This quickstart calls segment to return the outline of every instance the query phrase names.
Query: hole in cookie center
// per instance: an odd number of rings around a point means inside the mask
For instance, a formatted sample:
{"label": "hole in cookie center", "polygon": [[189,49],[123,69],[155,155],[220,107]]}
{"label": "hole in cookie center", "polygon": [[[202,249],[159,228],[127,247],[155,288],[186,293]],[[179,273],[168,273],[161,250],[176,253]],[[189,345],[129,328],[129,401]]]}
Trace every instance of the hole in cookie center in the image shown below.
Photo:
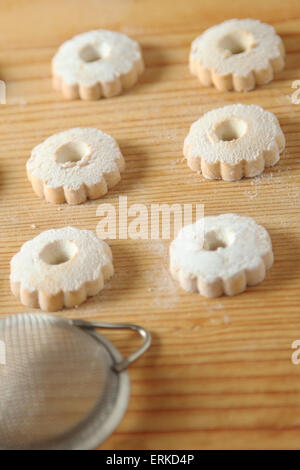
{"label": "hole in cookie center", "polygon": [[207,251],[215,251],[220,248],[225,248],[232,244],[235,238],[234,232],[230,231],[221,231],[223,230],[217,231],[213,230],[206,233],[205,234],[204,238],[203,249]]}
{"label": "hole in cookie center", "polygon": [[89,44],[85,46],[80,50],[79,55],[81,59],[82,60],[87,63],[94,62],[101,60],[103,58],[101,53],[100,52],[94,45],[90,44]]}
{"label": "hole in cookie center", "polygon": [[218,249],[219,248],[225,248],[227,245],[221,234],[218,234],[216,231],[206,232],[203,247],[204,250],[210,251],[214,251]]}
{"label": "hole in cookie center", "polygon": [[50,265],[57,265],[65,263],[69,261],[77,255],[78,249],[77,245],[73,242],[68,240],[57,240],[51,243],[50,243],[44,247],[40,254],[40,258],[46,263]]}
{"label": "hole in cookie center", "polygon": [[222,38],[219,43],[219,47],[230,52],[230,55],[235,55],[250,51],[254,46],[254,39],[252,35],[246,32],[236,32],[230,33]]}
{"label": "hole in cookie center", "polygon": [[80,161],[90,153],[90,150],[88,145],[82,142],[68,142],[57,149],[55,156],[57,162],[62,164],[70,162],[72,163]]}
{"label": "hole in cookie center", "polygon": [[220,141],[231,141],[236,140],[242,137],[246,133],[247,129],[247,124],[244,120],[236,118],[230,118],[221,122],[215,126],[215,133]]}

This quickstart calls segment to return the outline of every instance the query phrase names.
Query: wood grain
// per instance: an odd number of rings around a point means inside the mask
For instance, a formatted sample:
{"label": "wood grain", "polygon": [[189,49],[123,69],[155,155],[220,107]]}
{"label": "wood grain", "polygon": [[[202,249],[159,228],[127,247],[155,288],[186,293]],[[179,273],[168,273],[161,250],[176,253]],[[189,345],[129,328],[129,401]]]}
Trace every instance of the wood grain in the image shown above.
{"label": "wood grain", "polygon": [[[220,2],[216,0],[110,0],[2,0],[0,7],[0,77],[7,82],[7,105],[0,106],[0,311],[2,316],[27,310],[9,293],[9,260],[24,242],[44,230],[68,225],[95,230],[99,219],[95,214],[99,200],[76,207],[50,205],[36,198],[26,178],[25,163],[33,146],[51,134],[72,126],[95,126],[113,135],[119,142],[127,162],[127,169],[121,182],[102,201],[118,205],[118,195],[128,195],[128,203],[204,203],[206,216],[230,211],[253,217],[270,231],[274,247],[275,263],[262,284],[236,297],[210,300],[183,292],[172,280],[168,272],[168,241],[113,240],[111,244],[115,260],[116,274],[103,293],[75,310],[66,310],[60,314],[70,317],[141,323],[153,333],[153,347],[131,368],[132,394],[128,411],[114,434],[102,444],[101,449],[282,448],[300,448],[300,367],[291,364],[291,342],[300,338],[299,307],[300,277],[300,251],[299,226],[300,190],[299,147],[300,106],[291,103],[292,81],[300,78],[300,5],[298,0]],[[235,102],[258,104],[277,114],[287,140],[287,148],[278,164],[258,178],[232,183],[208,181],[190,171],[182,160],[182,143],[191,123],[209,109]],[[206,28],[228,18],[249,16],[273,24],[283,39],[287,50],[286,68],[268,85],[246,94],[218,92],[214,89],[203,89],[187,69],[190,42]],[[95,102],[68,102],[51,89],[50,60],[60,43],[77,33],[98,27],[120,30],[140,41],[146,64],[146,70],[139,84],[119,97]],[[136,343],[132,336],[113,334],[111,338],[126,354]]]}

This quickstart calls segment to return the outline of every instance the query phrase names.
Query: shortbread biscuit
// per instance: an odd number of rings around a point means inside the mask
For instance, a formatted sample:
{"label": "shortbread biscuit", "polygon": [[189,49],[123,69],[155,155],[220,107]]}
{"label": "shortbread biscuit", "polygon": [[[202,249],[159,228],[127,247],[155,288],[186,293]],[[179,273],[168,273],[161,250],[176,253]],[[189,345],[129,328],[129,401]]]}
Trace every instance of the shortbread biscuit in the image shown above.
{"label": "shortbread biscuit", "polygon": [[238,294],[244,291],[247,285],[253,286],[263,281],[267,270],[273,264],[273,257],[271,240],[267,231],[250,217],[244,217],[233,214],[224,214],[214,217],[203,217],[194,224],[184,227],[170,245],[170,269],[172,275],[186,291],[197,292],[206,297],[217,297],[224,294],[231,296]]}
{"label": "shortbread biscuit", "polygon": [[274,73],[282,70],[284,66],[285,51],[283,43],[272,26],[253,19],[232,19],[215,26],[211,27],[193,41],[190,56],[190,70],[192,74],[197,76],[204,86],[214,85],[219,91],[248,91],[254,89],[256,85],[262,85],[270,82],[274,78]]}
{"label": "shortbread biscuit", "polygon": [[88,230],[80,230],[73,227],[67,227],[58,229],[53,229],[43,232],[33,239],[25,243],[20,250],[11,260],[11,269],[10,280],[12,293],[19,298],[23,305],[49,311],[56,311],[63,308],[76,306],[85,301],[88,296],[93,296],[103,289],[104,281],[113,275],[112,253],[109,246],[92,232]]}
{"label": "shortbread biscuit", "polygon": [[228,181],[234,181],[244,177],[253,177],[262,173],[265,167],[270,167],[277,163],[285,146],[285,138],[278,121],[274,114],[256,105],[249,105],[235,104],[212,110],[208,112],[192,125],[184,143],[183,153],[187,160],[188,166],[195,171],[201,171],[204,177],[211,179],[222,179]]}
{"label": "shortbread biscuit", "polygon": [[110,97],[121,94],[122,90],[133,86],[144,69],[144,62],[139,44],[127,36],[121,33],[103,30],[95,30],[78,35],[62,44],[52,61],[53,86],[55,90],[61,90],[64,96],[69,99],[97,100],[102,97]]}
{"label": "shortbread biscuit", "polygon": [[108,189],[116,185],[121,178],[120,172],[125,169],[125,162],[118,145],[114,138],[97,129],[91,128],[74,128],[51,136],[32,150],[31,156],[27,163],[27,174],[34,190],[38,196],[45,198],[48,202],[57,203],[79,204],[84,202],[88,199],[97,199],[107,193]]}

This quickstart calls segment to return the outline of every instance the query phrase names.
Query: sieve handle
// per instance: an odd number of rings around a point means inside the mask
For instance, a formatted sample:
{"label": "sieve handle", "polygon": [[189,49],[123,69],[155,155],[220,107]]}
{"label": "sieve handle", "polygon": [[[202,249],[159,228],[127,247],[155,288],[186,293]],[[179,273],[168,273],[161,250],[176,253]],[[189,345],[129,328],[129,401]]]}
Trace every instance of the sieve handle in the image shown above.
{"label": "sieve handle", "polygon": [[112,323],[90,322],[82,320],[72,320],[72,322],[75,326],[86,329],[127,329],[135,331],[143,338],[143,344],[133,353],[129,356],[123,360],[115,364],[114,368],[118,372],[125,370],[147,350],[151,344],[151,334],[144,328],[138,325],[133,324],[119,323]]}

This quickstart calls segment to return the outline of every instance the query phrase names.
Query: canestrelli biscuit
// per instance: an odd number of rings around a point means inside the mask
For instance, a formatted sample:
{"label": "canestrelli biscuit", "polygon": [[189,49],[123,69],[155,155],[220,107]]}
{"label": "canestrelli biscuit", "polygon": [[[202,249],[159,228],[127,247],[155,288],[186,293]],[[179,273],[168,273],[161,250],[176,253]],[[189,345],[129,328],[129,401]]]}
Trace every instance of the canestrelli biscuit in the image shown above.
{"label": "canestrelli biscuit", "polygon": [[270,268],[273,262],[272,243],[269,235],[265,228],[257,224],[251,217],[244,217],[233,214],[224,214],[217,216],[201,218],[194,224],[184,227],[170,245],[170,270],[172,275],[180,284],[183,289],[190,292],[198,292],[205,297],[217,297],[224,294],[232,296],[243,292],[247,285],[252,286],[261,282],[265,279],[266,270]]}
{"label": "canestrelli biscuit", "polygon": [[27,174],[34,190],[38,196],[45,199],[49,202],[56,203],[80,204],[89,199],[97,199],[107,193],[108,189],[116,185],[122,179],[120,174],[125,168],[125,162],[118,145],[114,138],[97,129],[91,128],[74,128],[51,136],[32,150],[31,156],[27,162]]}
{"label": "canestrelli biscuit", "polygon": [[212,110],[206,113],[197,121],[193,123],[184,142],[183,152],[189,166],[192,170],[202,172],[203,176],[210,179],[222,179],[228,181],[234,181],[244,177],[253,177],[262,173],[266,167],[276,165],[285,146],[285,138],[276,116],[272,113],[256,105],[249,105],[235,104]]}
{"label": "canestrelli biscuit", "polygon": [[49,311],[55,311],[67,307],[74,307],[85,301],[88,296],[93,296],[102,290],[105,281],[113,275],[114,270],[112,262],[112,254],[109,246],[92,232],[88,230],[80,230],[73,227],[67,227],[58,229],[53,229],[43,232],[33,239],[24,243],[20,250],[11,260],[11,269],[10,280],[12,293],[19,298],[23,305]]}
{"label": "canestrelli biscuit", "polygon": [[137,81],[144,69],[144,64],[140,46],[136,41],[121,33],[103,30],[96,30],[79,34],[62,44],[52,60],[53,85],[55,90],[61,91],[66,98],[71,99],[96,100],[102,97],[108,98],[120,94],[122,90],[132,87]]}
{"label": "canestrelli biscuit", "polygon": [[190,54],[190,69],[192,74],[197,76],[204,87],[214,85],[219,91],[250,91],[257,85],[262,85],[270,82],[273,78],[275,73],[281,71],[284,66],[285,51],[283,43],[272,26],[253,19],[231,19],[208,29],[193,41]]}

